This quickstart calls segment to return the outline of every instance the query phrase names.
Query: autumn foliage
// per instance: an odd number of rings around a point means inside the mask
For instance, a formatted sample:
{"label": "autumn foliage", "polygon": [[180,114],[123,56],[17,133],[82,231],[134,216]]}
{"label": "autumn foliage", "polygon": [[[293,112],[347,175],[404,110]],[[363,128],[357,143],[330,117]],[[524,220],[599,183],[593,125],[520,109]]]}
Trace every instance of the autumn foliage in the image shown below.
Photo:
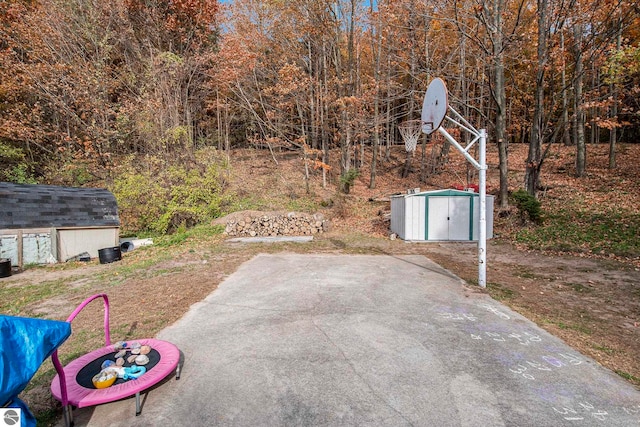
{"label": "autumn foliage", "polygon": [[2,53],[3,61],[0,97],[3,106],[0,118],[0,144],[7,149],[0,178],[12,180],[18,170],[25,170],[29,176],[41,181],[78,185],[113,179],[112,170],[122,155],[157,154],[170,158],[187,158],[193,155],[197,138],[205,134],[207,90],[204,82],[209,63],[205,54],[216,47],[215,19],[218,4],[214,1],[158,2],[117,1],[113,2],[55,0],[44,2],[2,1]]}
{"label": "autumn foliage", "polygon": [[[508,144],[529,144],[532,148],[527,162],[536,179],[544,165],[548,145],[559,143],[576,146],[576,176],[589,168],[588,143],[609,144],[609,166],[615,169],[619,143],[636,143],[640,129],[638,94],[640,87],[640,18],[636,3],[625,0],[606,2],[587,0],[564,2],[497,0],[493,2],[442,0],[431,2],[407,0],[368,2],[353,0],[322,1],[310,0],[283,1],[241,0],[220,4],[215,0],[115,0],[107,3],[94,0],[1,0],[0,9],[0,179],[9,181],[114,186],[126,164],[152,176],[169,165],[199,169],[198,150],[214,148],[230,155],[230,149],[251,146],[267,150],[297,150],[304,159],[304,167],[319,168],[326,175],[352,176],[366,158],[365,151],[375,154],[371,162],[390,162],[390,146],[403,143],[396,127],[403,120],[419,118],[425,88],[436,75],[447,81],[450,103],[474,125],[488,130],[491,142],[501,144],[502,191],[516,191],[507,181]],[[422,182],[441,169],[450,149],[446,144],[430,157],[421,144],[409,172]],[[339,148],[339,170],[326,168],[332,148]],[[537,180],[528,181],[529,194],[537,192]],[[375,187],[376,168],[371,167],[369,186]],[[142,165],[154,165],[158,170],[142,170]]]}

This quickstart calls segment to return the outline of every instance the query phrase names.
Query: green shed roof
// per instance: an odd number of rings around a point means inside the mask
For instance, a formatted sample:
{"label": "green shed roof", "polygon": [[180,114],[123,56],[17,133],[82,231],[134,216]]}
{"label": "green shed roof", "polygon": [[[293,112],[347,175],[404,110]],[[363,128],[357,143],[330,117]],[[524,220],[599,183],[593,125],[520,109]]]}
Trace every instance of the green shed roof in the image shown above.
{"label": "green shed roof", "polygon": [[466,191],[451,189],[445,189],[441,190],[437,190],[427,191],[417,193],[409,194],[404,194],[393,196],[391,197],[406,197],[423,196],[446,197],[451,197],[456,196],[461,197],[479,197],[478,193]]}
{"label": "green shed roof", "polygon": [[430,196],[465,196],[470,197],[479,196],[479,194],[474,192],[466,191],[451,189],[446,189],[444,190],[438,190],[422,192],[417,194],[425,195]]}

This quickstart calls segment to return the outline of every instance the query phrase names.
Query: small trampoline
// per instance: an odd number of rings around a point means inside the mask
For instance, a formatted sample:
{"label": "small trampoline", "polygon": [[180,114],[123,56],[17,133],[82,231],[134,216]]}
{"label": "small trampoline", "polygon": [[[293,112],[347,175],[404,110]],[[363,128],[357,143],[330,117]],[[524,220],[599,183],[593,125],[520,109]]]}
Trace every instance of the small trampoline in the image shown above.
{"label": "small trampoline", "polygon": [[[137,379],[124,380],[120,378],[110,387],[98,389],[93,385],[92,377],[101,371],[101,366],[105,360],[115,360],[115,355],[119,350],[110,342],[109,323],[109,306],[107,294],[100,294],[87,298],[66,320],[70,323],[87,304],[98,298],[103,298],[105,310],[104,324],[105,334],[105,347],[99,348],[71,362],[63,368],[58,358],[57,349],[52,355],[52,361],[58,373],[51,383],[51,391],[54,397],[62,403],[65,422],[67,426],[71,425],[73,419],[70,405],[80,408],[98,405],[115,401],[136,395],[136,415],[141,414],[140,393],[152,387],[175,372],[178,380],[180,373],[180,352],[176,346],[168,342],[155,339],[139,339],[128,341],[128,343],[138,342],[142,346],[148,346],[152,349],[147,355],[149,361],[144,365],[146,372]],[[132,363],[125,362],[124,367],[130,367]]]}

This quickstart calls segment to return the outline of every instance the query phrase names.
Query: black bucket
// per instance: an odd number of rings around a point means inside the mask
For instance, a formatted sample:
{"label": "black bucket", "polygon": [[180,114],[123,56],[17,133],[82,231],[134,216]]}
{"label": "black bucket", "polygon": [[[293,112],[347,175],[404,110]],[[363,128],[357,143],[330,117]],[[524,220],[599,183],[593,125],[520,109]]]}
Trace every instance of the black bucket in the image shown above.
{"label": "black bucket", "polygon": [[7,277],[11,276],[12,271],[11,268],[11,260],[8,258],[0,258],[0,278]]}
{"label": "black bucket", "polygon": [[122,259],[121,254],[121,249],[118,245],[114,247],[105,248],[98,250],[99,260],[101,264],[111,263]]}

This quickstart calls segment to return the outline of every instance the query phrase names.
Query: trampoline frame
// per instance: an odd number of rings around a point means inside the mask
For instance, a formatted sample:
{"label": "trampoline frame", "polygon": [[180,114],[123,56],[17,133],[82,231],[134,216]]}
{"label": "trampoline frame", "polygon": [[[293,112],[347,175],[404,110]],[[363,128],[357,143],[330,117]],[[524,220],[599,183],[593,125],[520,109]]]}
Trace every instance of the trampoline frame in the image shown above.
{"label": "trampoline frame", "polygon": [[66,427],[73,425],[73,415],[72,406],[79,408],[99,405],[127,398],[136,395],[136,416],[141,414],[140,393],[155,385],[166,378],[175,371],[176,379],[180,379],[180,353],[177,347],[171,343],[155,339],[139,339],[130,341],[136,341],[143,345],[148,345],[155,349],[160,355],[160,361],[151,369],[136,380],[132,380],[103,389],[88,389],[78,384],[75,377],[81,369],[92,361],[105,355],[116,351],[111,342],[109,323],[109,301],[106,294],[96,294],[83,301],[66,320],[70,324],[80,312],[93,300],[100,298],[104,299],[104,318],[105,346],[72,361],[64,368],[59,360],[57,348],[51,355],[52,361],[57,373],[51,384],[51,390],[54,397],[62,403],[64,419]]}

